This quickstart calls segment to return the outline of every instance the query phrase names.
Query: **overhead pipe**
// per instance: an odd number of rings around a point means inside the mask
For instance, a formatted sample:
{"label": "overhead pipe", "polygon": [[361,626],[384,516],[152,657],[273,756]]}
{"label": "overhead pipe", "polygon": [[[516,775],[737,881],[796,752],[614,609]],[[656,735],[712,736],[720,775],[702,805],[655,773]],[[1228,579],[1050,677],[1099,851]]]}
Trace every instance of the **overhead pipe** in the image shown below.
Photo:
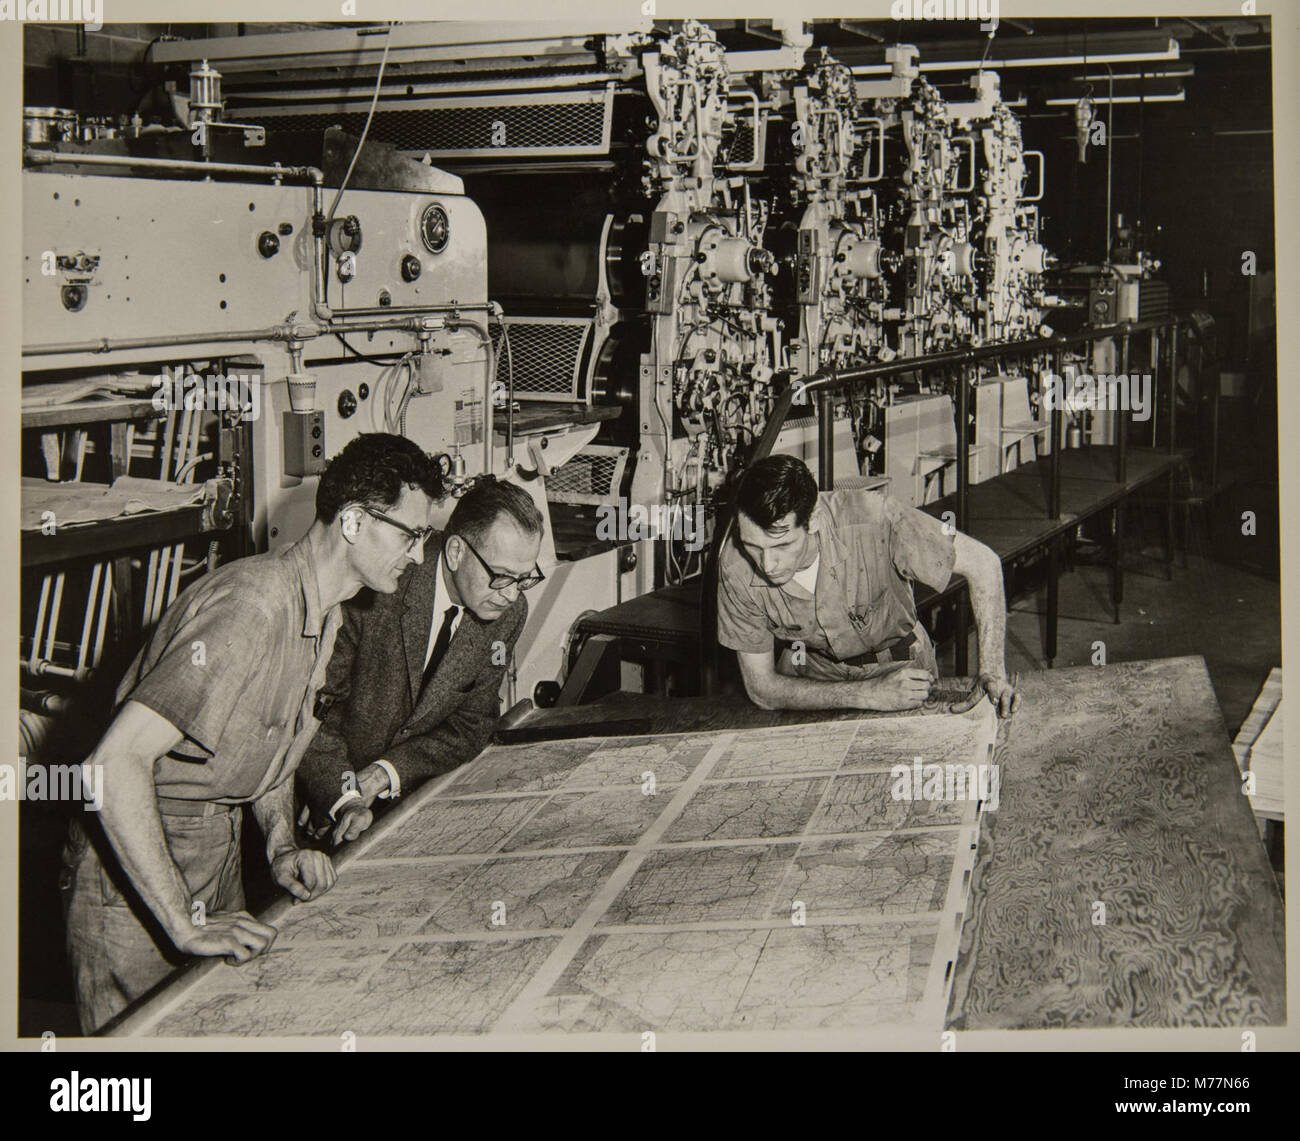
{"label": "overhead pipe", "polygon": [[320,169],[312,166],[286,166],[282,164],[253,164],[142,157],[127,155],[107,155],[52,151],[34,147],[24,147],[23,157],[25,162],[32,165],[53,165],[124,166],[144,169],[175,170],[209,174],[214,173],[241,174],[269,177],[277,182],[287,179],[310,181],[314,186],[323,185],[324,175]]}

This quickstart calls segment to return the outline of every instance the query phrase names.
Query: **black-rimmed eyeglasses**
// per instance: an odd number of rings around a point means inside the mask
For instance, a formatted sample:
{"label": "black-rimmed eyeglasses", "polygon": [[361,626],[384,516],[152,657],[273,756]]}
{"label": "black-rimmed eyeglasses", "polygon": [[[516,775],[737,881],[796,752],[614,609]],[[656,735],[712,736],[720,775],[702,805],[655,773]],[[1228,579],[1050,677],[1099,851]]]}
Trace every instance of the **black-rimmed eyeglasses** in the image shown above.
{"label": "black-rimmed eyeglasses", "polygon": [[400,531],[408,537],[407,552],[409,553],[415,550],[417,546],[422,546],[433,532],[433,528],[428,527],[413,529],[393,518],[368,506],[364,506],[363,510],[368,514],[377,519],[386,523]]}
{"label": "black-rimmed eyeglasses", "polygon": [[497,571],[488,564],[467,539],[461,534],[459,538],[477,559],[489,576],[489,588],[499,591],[507,589],[511,586],[517,586],[520,591],[527,591],[541,583],[545,577],[536,563],[532,572],[520,576],[516,576]]}

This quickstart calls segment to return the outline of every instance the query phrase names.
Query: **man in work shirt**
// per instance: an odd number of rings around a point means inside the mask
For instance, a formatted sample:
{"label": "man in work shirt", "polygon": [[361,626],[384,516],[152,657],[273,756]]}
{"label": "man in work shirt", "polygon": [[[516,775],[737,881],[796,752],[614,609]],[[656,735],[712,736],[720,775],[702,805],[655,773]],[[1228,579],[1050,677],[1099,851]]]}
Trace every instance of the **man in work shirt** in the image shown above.
{"label": "man in work shirt", "polygon": [[72,825],[61,878],[69,953],[83,1030],[94,1031],[170,973],[185,955],[222,956],[240,963],[268,950],[277,932],[244,912],[240,854],[241,805],[248,804],[262,829],[273,879],[298,899],[310,899],[332,886],[335,874],[328,856],[296,846],[291,775],[316,729],[312,702],[325,677],[340,619],[340,603],[364,587],[391,593],[409,562],[419,562],[441,480],[437,466],[411,440],[373,433],[353,440],[328,465],[317,488],[315,521],[303,539],[279,551],[238,560],[194,582],[168,609],[119,686],[117,715],[87,763],[103,766],[102,829]]}
{"label": "man in work shirt", "polygon": [[[902,710],[923,704],[938,673],[933,644],[917,617],[911,582],[917,579],[941,592],[955,571],[968,581],[979,644],[979,682],[970,700],[955,711],[972,708],[986,693],[1002,717],[1012,715],[1019,701],[1004,668],[1005,603],[1000,560],[991,549],[961,533],[950,533],[933,517],[872,491],[854,490],[820,493],[808,468],[797,459],[777,455],[760,460],[744,475],[737,497],[736,525],[719,558],[718,642],[737,652],[747,693],[760,708]],[[772,658],[777,641],[788,645],[777,663]]]}

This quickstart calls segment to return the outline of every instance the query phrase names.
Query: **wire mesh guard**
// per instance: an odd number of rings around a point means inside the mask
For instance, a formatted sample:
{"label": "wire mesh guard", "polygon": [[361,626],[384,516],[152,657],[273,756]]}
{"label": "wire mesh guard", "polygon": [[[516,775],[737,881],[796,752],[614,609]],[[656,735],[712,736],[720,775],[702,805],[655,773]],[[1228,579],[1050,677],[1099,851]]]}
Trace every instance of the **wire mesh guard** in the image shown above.
{"label": "wire mesh guard", "polygon": [[498,391],[508,391],[512,374],[515,398],[538,400],[578,401],[587,399],[582,366],[585,349],[592,330],[592,321],[587,319],[526,317],[507,317],[504,321],[508,335],[508,346],[500,324],[494,326],[493,333]]}
{"label": "wire mesh guard", "polygon": [[756,142],[754,130],[749,121],[738,121],[723,131],[723,141],[727,151],[727,168],[749,168],[754,167]]}
{"label": "wire mesh guard", "polygon": [[[609,148],[613,89],[594,92],[546,93],[422,101],[374,112],[368,137],[404,150],[434,156],[518,156],[556,154],[604,154]],[[272,130],[314,132],[337,126],[359,137],[365,123],[368,108],[352,104],[333,104],[302,109],[286,107],[239,109],[246,120]]]}
{"label": "wire mesh guard", "polygon": [[579,505],[614,505],[617,501],[629,450],[625,447],[598,445],[588,445],[546,477],[547,499],[552,502]]}

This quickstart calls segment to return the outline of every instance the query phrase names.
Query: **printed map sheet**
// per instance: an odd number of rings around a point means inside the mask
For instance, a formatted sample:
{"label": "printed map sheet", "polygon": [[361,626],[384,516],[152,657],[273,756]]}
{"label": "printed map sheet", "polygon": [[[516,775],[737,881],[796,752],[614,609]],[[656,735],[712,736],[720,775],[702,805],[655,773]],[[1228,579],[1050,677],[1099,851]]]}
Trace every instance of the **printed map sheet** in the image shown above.
{"label": "printed map sheet", "polygon": [[929,715],[635,738],[593,738],[490,748],[472,763],[416,794],[352,847],[333,889],[316,901],[275,906],[265,918],[280,929],[272,951],[239,968],[215,963],[182,976],[124,1024],[121,1033],[161,1036],[404,1036],[856,1029],[885,1026],[942,1029],[983,806],[971,788],[963,798],[897,799],[891,769],[899,765],[988,765],[997,722],[987,701],[967,715]]}

